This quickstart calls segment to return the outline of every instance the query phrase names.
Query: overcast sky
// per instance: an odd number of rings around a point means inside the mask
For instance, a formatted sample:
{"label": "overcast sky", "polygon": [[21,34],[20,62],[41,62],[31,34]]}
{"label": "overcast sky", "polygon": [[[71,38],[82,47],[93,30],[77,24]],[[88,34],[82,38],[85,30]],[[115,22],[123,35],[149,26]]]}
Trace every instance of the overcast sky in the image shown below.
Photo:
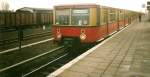
{"label": "overcast sky", "polygon": [[144,9],[142,7],[143,4],[146,4],[146,0],[8,0],[10,4],[10,8],[15,10],[22,7],[31,7],[46,8],[53,8],[54,5],[63,4],[72,4],[87,3],[91,3],[104,5],[109,6],[120,8],[122,8],[131,10],[140,11],[144,11]]}

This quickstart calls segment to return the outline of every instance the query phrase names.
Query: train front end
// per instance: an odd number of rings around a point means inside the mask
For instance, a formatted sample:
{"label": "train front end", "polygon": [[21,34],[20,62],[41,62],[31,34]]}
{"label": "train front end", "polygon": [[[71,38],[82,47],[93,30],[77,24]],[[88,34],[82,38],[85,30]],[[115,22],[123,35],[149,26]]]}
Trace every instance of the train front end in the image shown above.
{"label": "train front end", "polygon": [[62,6],[55,6],[54,15],[54,24],[52,28],[53,35],[54,37],[54,41],[58,42],[59,44],[72,45],[78,45],[82,43],[90,43],[95,42],[98,38],[98,32],[99,32],[96,25],[96,18],[97,18],[96,14],[98,6],[96,5],[66,5]]}

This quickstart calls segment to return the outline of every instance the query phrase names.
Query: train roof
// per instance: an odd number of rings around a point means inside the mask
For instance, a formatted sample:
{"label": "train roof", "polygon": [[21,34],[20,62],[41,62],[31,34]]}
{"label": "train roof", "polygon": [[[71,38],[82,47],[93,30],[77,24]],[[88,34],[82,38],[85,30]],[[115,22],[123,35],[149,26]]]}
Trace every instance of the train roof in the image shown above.
{"label": "train roof", "polygon": [[100,5],[94,4],[68,4],[64,5],[57,5],[56,4],[55,9],[59,9],[70,8],[87,8],[98,7]]}
{"label": "train roof", "polygon": [[57,5],[53,7],[56,9],[65,9],[69,8],[67,9],[72,8],[89,8],[96,7],[94,8],[98,7],[103,8],[108,8],[120,10],[124,10],[138,13],[141,13],[136,11],[125,9],[123,9],[115,7],[105,6],[106,5],[93,4],[89,3],[91,4],[86,3],[88,4],[68,4],[64,5],[66,4],[62,5]]}
{"label": "train roof", "polygon": [[52,12],[52,9],[44,8],[38,8],[28,7],[25,7],[21,8],[15,11],[18,12],[32,12],[30,13],[37,12],[35,13],[39,12],[38,13],[42,12],[46,13],[44,12]]}

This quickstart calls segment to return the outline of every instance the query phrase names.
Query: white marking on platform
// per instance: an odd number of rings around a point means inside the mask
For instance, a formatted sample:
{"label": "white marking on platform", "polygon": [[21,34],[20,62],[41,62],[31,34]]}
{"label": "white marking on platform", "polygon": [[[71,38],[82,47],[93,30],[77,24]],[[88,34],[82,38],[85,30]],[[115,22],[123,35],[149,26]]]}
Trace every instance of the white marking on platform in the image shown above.
{"label": "white marking on platform", "polygon": [[[33,43],[21,46],[21,48],[23,48],[35,45],[46,42],[53,40],[55,38],[51,38],[49,39],[44,40],[37,42]],[[18,47],[17,47],[3,51],[0,52],[0,54],[3,54],[9,52],[14,51],[20,48]]]}
{"label": "white marking on platform", "polygon": [[110,36],[116,33],[118,31],[115,31],[110,34],[108,35]]}
{"label": "white marking on platform", "polygon": [[123,29],[124,27],[122,24],[121,27],[118,29]]}
{"label": "white marking on platform", "polygon": [[106,38],[101,38],[103,39],[100,39],[96,42],[99,42],[105,39]]}
{"label": "white marking on platform", "polygon": [[126,24],[125,26],[126,26],[130,24]]}
{"label": "white marking on platform", "polygon": [[96,49],[108,41],[112,38],[116,36],[116,35],[120,33],[129,27],[130,26],[128,26],[124,28],[119,31],[118,32],[107,39],[101,42],[101,43],[90,49],[76,58],[71,61],[63,66],[57,70],[49,74],[47,77],[56,77],[60,74],[67,69],[80,60],[86,56],[91,53]]}

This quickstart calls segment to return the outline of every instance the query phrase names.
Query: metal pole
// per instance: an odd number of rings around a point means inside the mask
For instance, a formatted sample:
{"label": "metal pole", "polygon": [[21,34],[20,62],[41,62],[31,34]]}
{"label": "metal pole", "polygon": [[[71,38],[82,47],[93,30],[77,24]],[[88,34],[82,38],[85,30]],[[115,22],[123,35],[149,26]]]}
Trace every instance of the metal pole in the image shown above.
{"label": "metal pole", "polygon": [[19,47],[19,51],[21,51],[21,47],[22,41],[23,32],[21,27],[19,27],[18,30],[18,37]]}

